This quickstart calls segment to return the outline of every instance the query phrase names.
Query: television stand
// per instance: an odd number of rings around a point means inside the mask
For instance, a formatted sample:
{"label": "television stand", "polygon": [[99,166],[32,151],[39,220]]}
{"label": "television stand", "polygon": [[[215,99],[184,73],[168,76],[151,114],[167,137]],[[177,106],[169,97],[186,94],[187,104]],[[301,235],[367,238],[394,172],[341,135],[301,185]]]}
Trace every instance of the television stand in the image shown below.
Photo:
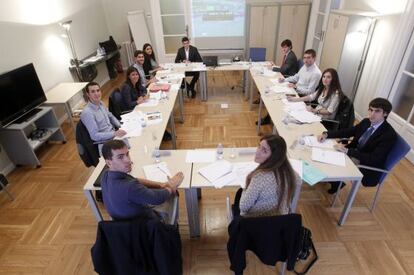
{"label": "television stand", "polygon": [[[3,146],[9,158],[16,166],[23,165],[28,165],[40,167],[41,163],[37,157],[35,151],[37,149],[48,141],[57,141],[65,143],[66,141],[55,114],[52,107],[45,107],[37,107],[33,113],[20,123],[13,123],[6,127],[0,129],[0,142]],[[33,140],[28,137],[34,129],[45,129],[46,133],[44,136],[39,139]]]}
{"label": "television stand", "polygon": [[35,108],[26,113],[22,116],[14,121],[13,123],[20,124],[26,121],[30,120],[31,116],[32,117],[42,110],[41,108]]}

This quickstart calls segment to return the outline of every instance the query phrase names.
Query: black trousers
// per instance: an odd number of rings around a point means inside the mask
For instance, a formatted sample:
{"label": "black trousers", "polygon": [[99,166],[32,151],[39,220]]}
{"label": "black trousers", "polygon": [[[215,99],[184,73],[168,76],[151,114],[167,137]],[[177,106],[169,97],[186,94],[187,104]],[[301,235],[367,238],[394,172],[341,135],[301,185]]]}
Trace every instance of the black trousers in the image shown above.
{"label": "black trousers", "polygon": [[241,188],[240,187],[236,193],[234,200],[234,204],[232,206],[232,211],[233,217],[241,216],[240,215],[240,210],[239,203],[242,193],[243,189]]}
{"label": "black trousers", "polygon": [[186,72],[185,75],[188,76],[192,76],[192,79],[190,83],[187,87],[187,90],[195,91],[194,90],[195,85],[199,78],[200,73],[198,72]]}

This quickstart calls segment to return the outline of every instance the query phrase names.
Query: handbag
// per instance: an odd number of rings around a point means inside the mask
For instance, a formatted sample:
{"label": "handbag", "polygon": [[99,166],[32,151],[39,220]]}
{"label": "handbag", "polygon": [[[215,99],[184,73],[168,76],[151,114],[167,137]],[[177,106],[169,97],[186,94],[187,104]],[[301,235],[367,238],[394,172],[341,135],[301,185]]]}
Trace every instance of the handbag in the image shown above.
{"label": "handbag", "polygon": [[[294,269],[294,273],[298,275],[301,275],[306,274],[316,261],[317,261],[318,257],[317,253],[312,240],[311,231],[307,228],[302,226],[300,232],[300,236],[297,254],[296,261],[297,264],[300,261],[309,261],[305,266],[304,270],[299,272]],[[311,254],[314,254],[313,259],[309,260],[308,259]]]}

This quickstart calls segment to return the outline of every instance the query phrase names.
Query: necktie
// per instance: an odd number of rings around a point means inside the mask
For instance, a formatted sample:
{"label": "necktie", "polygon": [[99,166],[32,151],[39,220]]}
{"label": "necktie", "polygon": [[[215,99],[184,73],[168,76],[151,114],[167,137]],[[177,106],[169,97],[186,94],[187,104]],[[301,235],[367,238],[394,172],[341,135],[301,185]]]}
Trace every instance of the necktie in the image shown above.
{"label": "necktie", "polygon": [[373,132],[374,131],[374,127],[372,126],[370,126],[363,134],[360,138],[358,142],[358,148],[362,148],[365,144]]}

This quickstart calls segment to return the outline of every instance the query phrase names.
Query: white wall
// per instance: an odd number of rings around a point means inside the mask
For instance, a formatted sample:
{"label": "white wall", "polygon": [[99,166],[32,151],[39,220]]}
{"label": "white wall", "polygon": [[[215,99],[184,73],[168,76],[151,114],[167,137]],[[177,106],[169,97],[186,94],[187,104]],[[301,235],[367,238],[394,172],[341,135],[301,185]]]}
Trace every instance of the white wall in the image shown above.
{"label": "white wall", "polygon": [[[32,5],[25,6],[21,5],[33,1],[13,0],[0,3],[0,32],[2,37],[0,41],[0,50],[2,57],[0,64],[0,73],[10,70],[25,64],[33,62],[44,90],[47,91],[60,82],[69,82],[74,81],[68,69],[71,55],[70,49],[67,39],[61,36],[64,32],[57,22],[72,20],[71,30],[78,57],[82,58],[96,51],[99,41],[108,40],[109,34],[101,0],[60,0],[56,1],[63,6],[65,12],[59,13],[55,4],[51,1],[36,1],[37,5],[41,7],[44,14],[56,12],[66,17],[48,19],[49,25],[40,25],[38,16],[33,20],[33,24],[21,23],[23,18],[27,19],[30,13],[37,12]],[[3,149],[0,148],[0,171],[7,174],[13,167]],[[106,68],[103,64],[98,66],[99,72],[98,81],[104,81],[108,75]],[[50,5],[44,6],[45,2]]]}

